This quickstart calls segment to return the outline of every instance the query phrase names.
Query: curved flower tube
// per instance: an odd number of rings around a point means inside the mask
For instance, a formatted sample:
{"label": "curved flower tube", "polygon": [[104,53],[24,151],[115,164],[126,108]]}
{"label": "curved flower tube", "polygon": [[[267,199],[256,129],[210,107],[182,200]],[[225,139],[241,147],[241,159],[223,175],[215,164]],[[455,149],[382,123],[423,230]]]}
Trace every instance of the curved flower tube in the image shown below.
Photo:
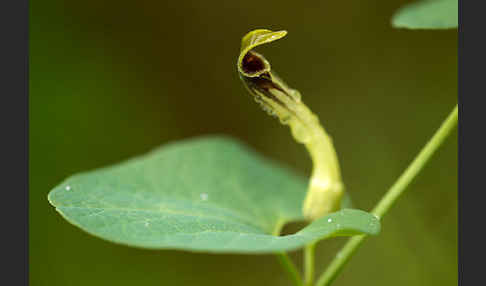
{"label": "curved flower tube", "polygon": [[237,64],[240,77],[248,91],[267,113],[279,118],[281,123],[290,127],[293,136],[297,142],[304,144],[310,154],[313,164],[313,169],[303,207],[303,216],[309,220],[314,220],[339,209],[344,189],[341,179],[340,171],[336,153],[331,139],[319,122],[318,117],[302,102],[300,93],[296,90],[289,87],[271,69],[270,63],[260,54],[253,51],[255,47],[280,39],[286,35],[286,31],[275,31],[259,29],[250,32],[242,38],[242,44]]}

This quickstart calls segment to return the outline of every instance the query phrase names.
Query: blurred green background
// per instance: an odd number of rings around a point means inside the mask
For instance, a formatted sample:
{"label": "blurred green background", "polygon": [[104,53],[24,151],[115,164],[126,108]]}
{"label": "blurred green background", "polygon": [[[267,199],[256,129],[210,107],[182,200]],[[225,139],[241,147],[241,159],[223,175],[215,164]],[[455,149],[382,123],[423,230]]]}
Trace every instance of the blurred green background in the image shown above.
{"label": "blurred green background", "polygon": [[[303,99],[319,117],[333,138],[340,160],[344,181],[358,209],[370,210],[422,147],[457,102],[457,30],[439,31],[393,30],[389,23],[393,12],[407,1],[132,1],[46,1],[30,1],[30,284],[34,286],[109,285],[290,285],[273,256],[211,255],[172,251],[148,251],[112,244],[88,235],[61,218],[47,200],[49,190],[70,174],[105,166],[141,154],[170,141],[217,133],[237,137],[265,155],[290,165],[298,172],[309,175],[311,164],[304,147],[293,141],[288,129],[264,113],[247,93],[237,76],[236,63],[242,35],[255,28],[286,29],[289,33],[286,38],[261,49],[279,75],[302,93]],[[457,285],[457,131],[455,131],[384,219],[381,234],[368,240],[345,268],[333,285]],[[317,248],[317,270],[322,270],[345,240],[331,238]],[[301,253],[295,252],[291,256],[301,266]]]}

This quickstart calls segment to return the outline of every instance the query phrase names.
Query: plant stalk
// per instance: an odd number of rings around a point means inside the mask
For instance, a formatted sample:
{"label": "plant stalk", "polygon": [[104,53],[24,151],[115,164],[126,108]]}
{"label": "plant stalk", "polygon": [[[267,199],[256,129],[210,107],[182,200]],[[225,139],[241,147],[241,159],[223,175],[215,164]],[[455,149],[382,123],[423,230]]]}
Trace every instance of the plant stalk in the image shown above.
{"label": "plant stalk", "polygon": [[302,281],[303,281],[299,272],[287,254],[283,252],[284,253],[277,253],[276,256],[280,264],[286,272],[291,280],[293,281],[296,286],[305,286]]}
{"label": "plant stalk", "polygon": [[[275,254],[277,258],[279,263],[286,272],[291,280],[293,281],[296,286],[304,286],[302,281],[303,281],[299,272],[297,268],[285,251],[280,253]],[[283,220],[279,220],[281,221],[278,221],[274,230],[273,229],[272,235],[277,236],[279,236],[280,233],[285,221]]]}
{"label": "plant stalk", "polygon": [[[456,125],[458,120],[458,108],[457,105],[455,107],[437,131],[398,179],[391,187],[384,196],[378,203],[372,211],[373,214],[380,218],[386,213],[404,191],[411,182],[422,169],[434,153],[441,145]],[[315,286],[326,286],[333,282],[337,275],[359,246],[364,242],[366,235],[351,237],[318,280]]]}
{"label": "plant stalk", "polygon": [[312,286],[314,277],[315,265],[315,248],[317,243],[313,242],[305,246],[304,253],[304,265],[305,269],[304,278],[304,284],[307,286]]}

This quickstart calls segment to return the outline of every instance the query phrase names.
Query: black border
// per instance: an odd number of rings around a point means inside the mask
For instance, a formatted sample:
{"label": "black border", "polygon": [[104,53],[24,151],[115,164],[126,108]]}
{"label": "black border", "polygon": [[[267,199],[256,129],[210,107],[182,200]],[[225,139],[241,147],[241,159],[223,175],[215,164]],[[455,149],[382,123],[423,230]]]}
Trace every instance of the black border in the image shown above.
{"label": "black border", "polygon": [[[486,48],[484,26],[484,7],[479,7],[485,1],[475,1],[459,0],[458,54],[458,106],[459,112],[458,135],[458,214],[458,285],[484,285],[484,251],[481,251],[484,246],[484,238],[482,234],[485,218],[486,200],[481,198],[485,191],[484,168],[486,157],[484,153],[486,142],[484,138],[485,122],[481,115],[485,113],[485,106],[480,101],[486,96],[484,86],[486,82],[484,70],[486,66],[485,54]],[[464,34],[466,31],[470,35],[465,49]],[[467,2],[467,7],[463,4]]]}
{"label": "black border", "polygon": [[28,285],[29,279],[28,272],[29,268],[28,259],[28,213],[28,134],[29,130],[28,115],[28,66],[29,62],[28,29],[28,0],[0,1],[0,47],[2,54],[0,65],[0,93],[1,103],[0,118],[2,134],[0,142],[2,142],[2,164],[3,168],[2,177],[2,207],[0,208],[2,235],[2,246],[4,250],[2,257],[4,262],[2,269],[2,285]]}

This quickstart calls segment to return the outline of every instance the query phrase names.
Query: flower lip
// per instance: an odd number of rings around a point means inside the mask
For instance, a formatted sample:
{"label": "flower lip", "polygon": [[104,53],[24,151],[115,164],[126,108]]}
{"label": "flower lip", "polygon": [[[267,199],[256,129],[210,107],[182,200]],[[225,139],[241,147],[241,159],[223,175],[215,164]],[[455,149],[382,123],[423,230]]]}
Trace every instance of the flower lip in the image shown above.
{"label": "flower lip", "polygon": [[243,71],[247,74],[253,74],[258,73],[265,69],[265,63],[261,57],[255,53],[250,51],[244,56],[244,57],[242,61],[242,67]]}
{"label": "flower lip", "polygon": [[241,77],[257,77],[267,72],[270,72],[271,68],[269,62],[260,54],[251,50],[259,46],[272,42],[282,38],[288,33],[284,30],[275,32],[270,30],[262,29],[257,29],[246,34],[242,39],[242,43],[237,63],[237,67]]}

